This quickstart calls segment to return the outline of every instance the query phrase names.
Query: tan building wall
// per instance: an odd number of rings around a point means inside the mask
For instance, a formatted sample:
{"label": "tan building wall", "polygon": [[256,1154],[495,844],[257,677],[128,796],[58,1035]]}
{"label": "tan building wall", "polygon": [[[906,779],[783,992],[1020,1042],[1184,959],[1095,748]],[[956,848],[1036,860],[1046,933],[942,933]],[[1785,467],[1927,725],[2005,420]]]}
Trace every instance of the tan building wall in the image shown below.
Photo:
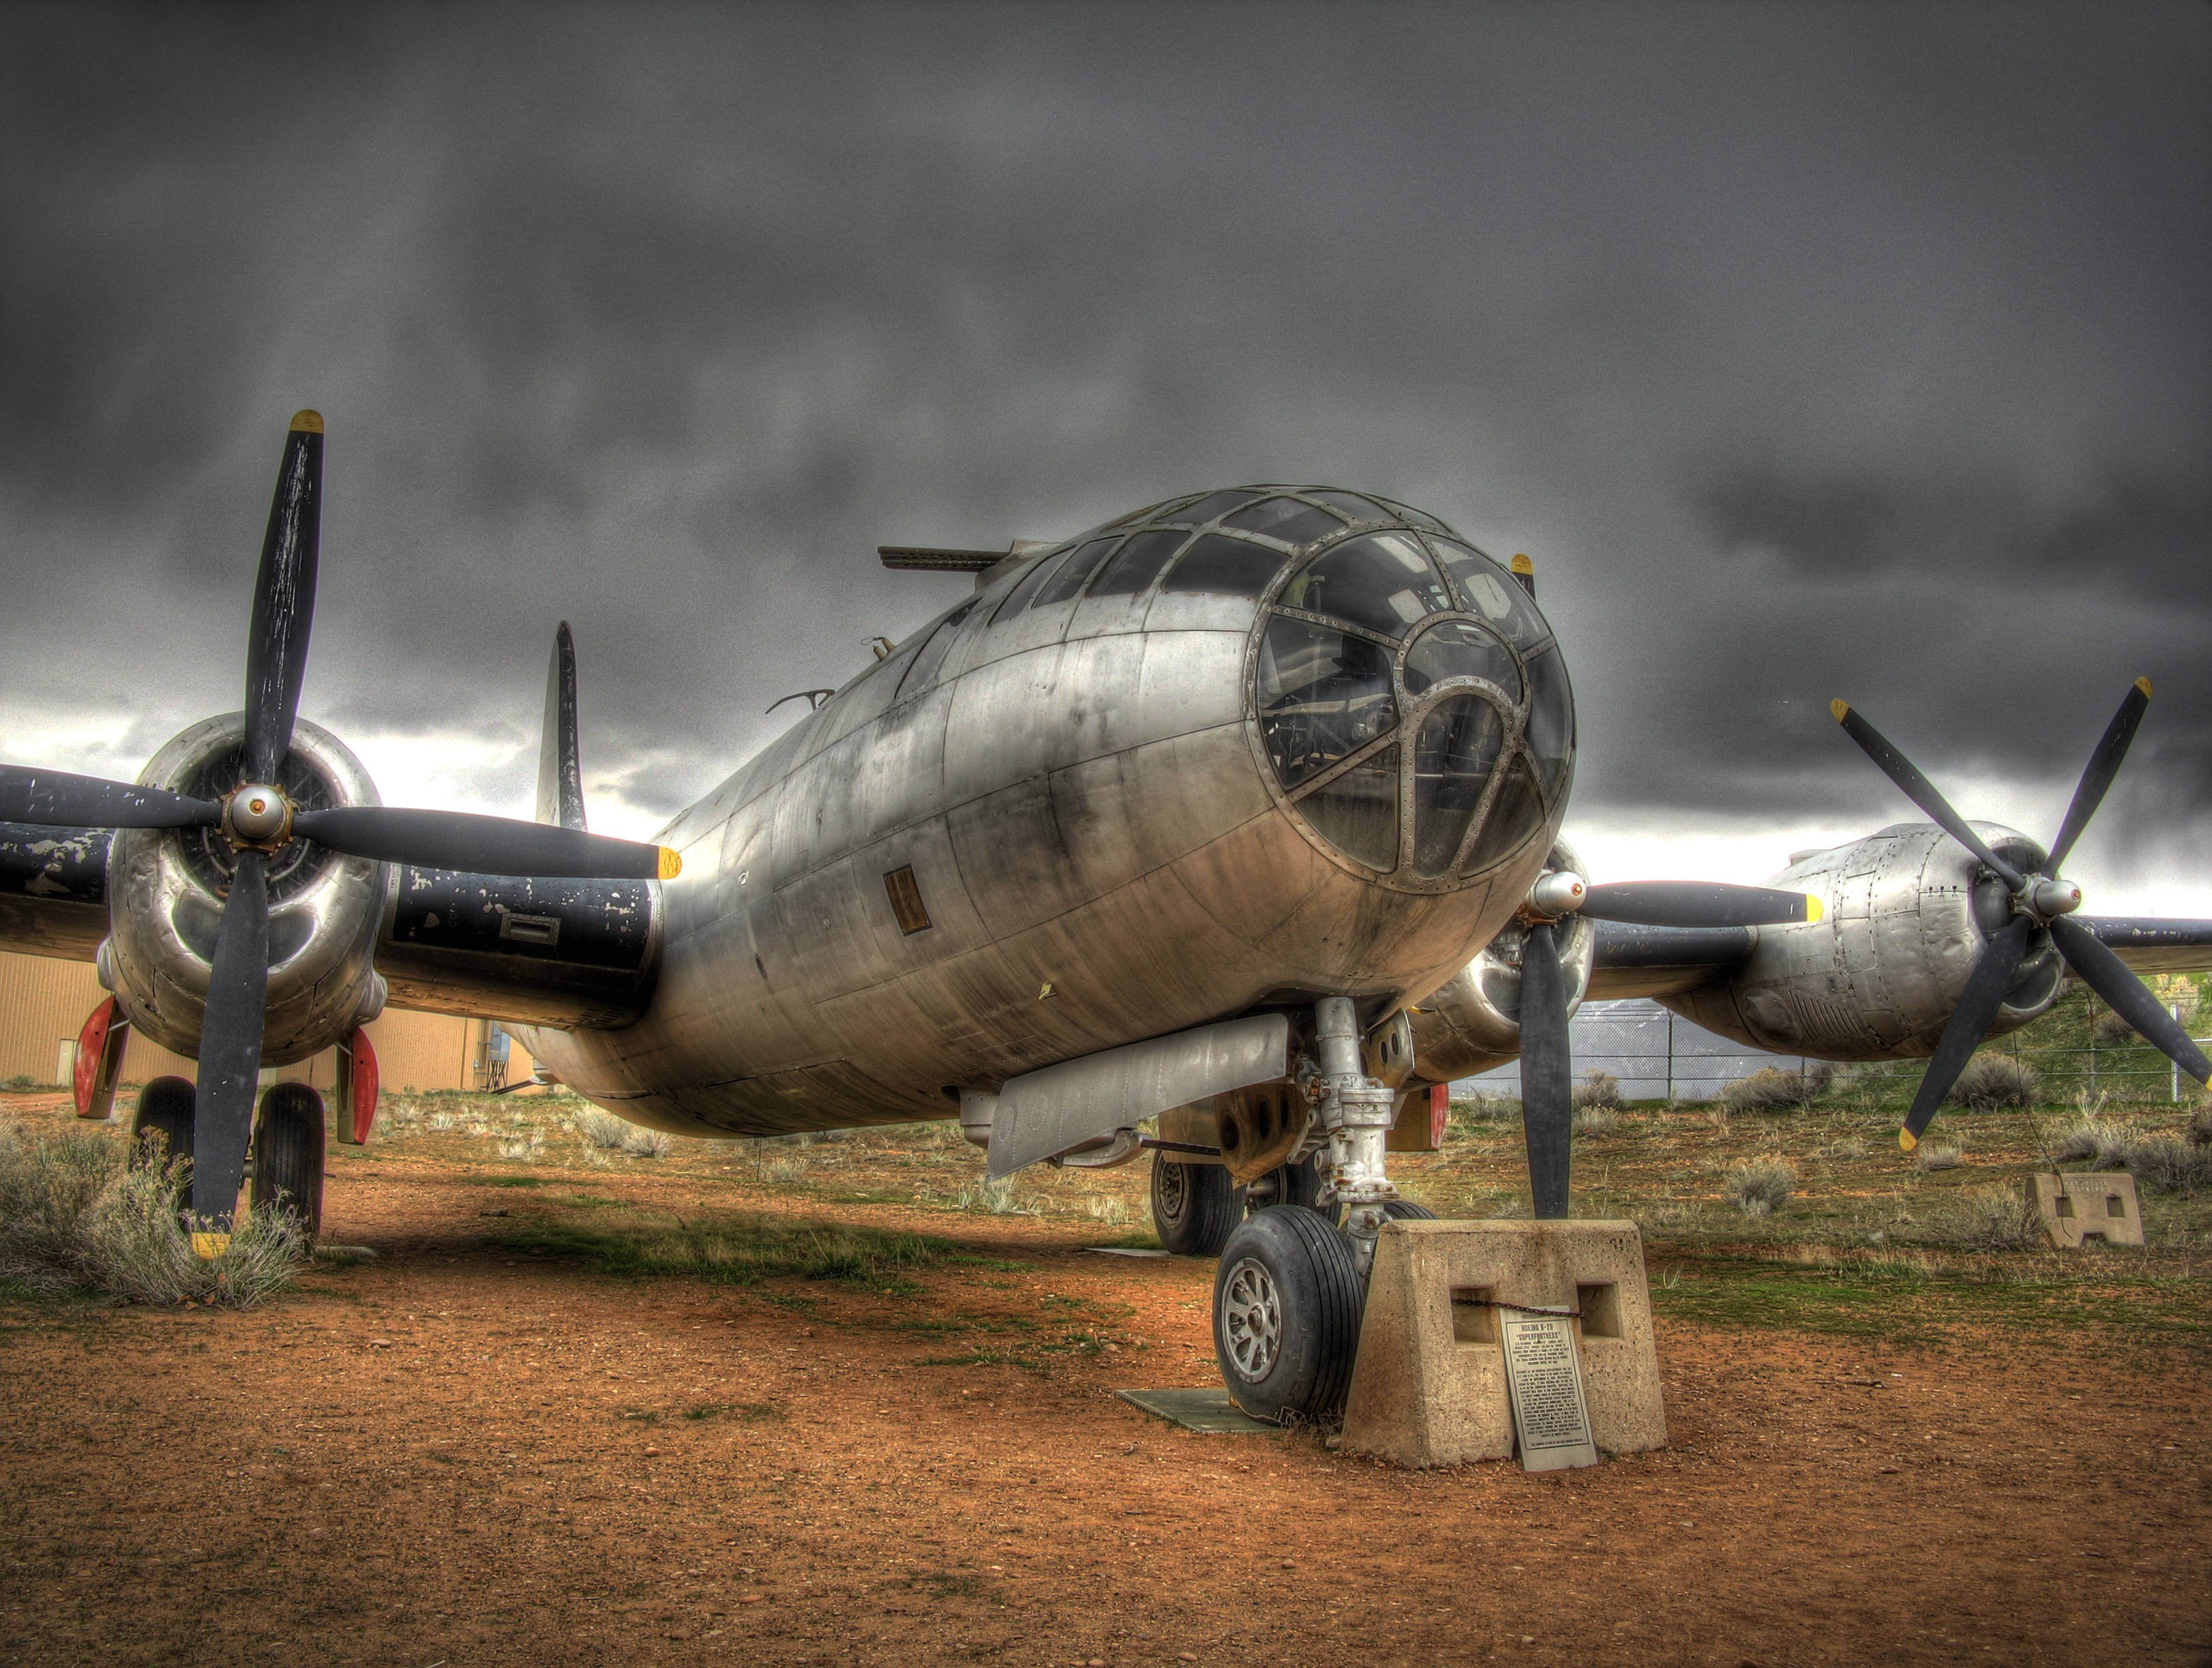
{"label": "tan building wall", "polygon": [[[91,964],[0,952],[0,1081],[21,1076],[42,1083],[67,1082],[73,1067],[76,1040],[87,1018],[106,997]],[[388,1090],[473,1089],[483,1086],[488,1026],[483,1020],[393,1009],[366,1027],[379,1064],[380,1086]],[[167,1074],[196,1080],[196,1064],[133,1033],[125,1047],[122,1081],[138,1084]],[[275,1078],[303,1081],[326,1091],[335,1087],[335,1050],[273,1073]],[[533,1062],[519,1042],[512,1042],[504,1081],[514,1083],[532,1074]]]}

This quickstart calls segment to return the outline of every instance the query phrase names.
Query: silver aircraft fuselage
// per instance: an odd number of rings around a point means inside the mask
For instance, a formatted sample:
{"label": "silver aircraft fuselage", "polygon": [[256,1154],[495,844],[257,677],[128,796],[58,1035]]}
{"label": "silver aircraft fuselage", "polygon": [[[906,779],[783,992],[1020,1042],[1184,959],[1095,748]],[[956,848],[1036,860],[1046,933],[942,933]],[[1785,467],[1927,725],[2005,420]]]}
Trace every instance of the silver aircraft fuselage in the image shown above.
{"label": "silver aircraft fuselage", "polygon": [[[1311,753],[1307,782],[1285,784],[1280,666],[1322,628],[1321,560],[1361,533],[1419,550],[1419,534],[1354,524],[1344,535],[1281,548],[1279,569],[1255,596],[1175,592],[1155,580],[1133,594],[1081,595],[1042,607],[1016,587],[1081,541],[1006,567],[985,587],[854,679],[656,837],[684,859],[659,899],[665,933],[658,983],[642,1018],[623,1030],[524,1032],[543,1068],[629,1119],[678,1133],[750,1135],[953,1116],[960,1087],[987,1087],[1046,1065],[1276,1005],[1349,995],[1370,1020],[1417,1000],[1453,976],[1506,923],[1540,867],[1565,810],[1572,722],[1557,650],[1534,606],[1497,600],[1487,561],[1413,604],[1393,647],[1385,615],[1334,665],[1373,664],[1368,697],[1335,693],[1326,717],[1340,728],[1361,697],[1375,708],[1336,752]],[[1528,746],[1532,685],[1554,680],[1551,773],[1507,836],[1476,831],[1509,819],[1511,764]],[[1317,830],[1316,781],[1346,787],[1371,777],[1360,861]],[[1439,813],[1452,768],[1463,770],[1458,824]],[[1477,639],[1486,661],[1449,661],[1437,645]],[[1455,743],[1448,731],[1471,712],[1489,739]],[[1480,607],[1513,622],[1474,630]]]}

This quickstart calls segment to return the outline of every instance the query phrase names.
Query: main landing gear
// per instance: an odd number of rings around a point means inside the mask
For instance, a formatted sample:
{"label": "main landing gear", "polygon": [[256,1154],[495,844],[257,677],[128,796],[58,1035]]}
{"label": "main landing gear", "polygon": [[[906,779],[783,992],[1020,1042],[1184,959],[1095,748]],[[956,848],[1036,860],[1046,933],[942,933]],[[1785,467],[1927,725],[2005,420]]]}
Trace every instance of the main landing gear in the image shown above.
{"label": "main landing gear", "polygon": [[1218,1255],[1212,1311],[1217,1356],[1233,1400],[1250,1415],[1276,1422],[1329,1420],[1340,1412],[1349,1389],[1376,1239],[1385,1221],[1433,1215],[1426,1208],[1400,1199],[1386,1174],[1385,1144],[1395,1111],[1395,1092],[1364,1072],[1351,1001],[1332,997],[1317,1004],[1319,1072],[1304,1079],[1313,1118],[1308,1160],[1278,1170],[1278,1201],[1312,1208],[1257,1210],[1230,1233]]}
{"label": "main landing gear", "polygon": [[[319,1233],[325,1156],[325,1108],[321,1095],[304,1083],[280,1083],[269,1087],[261,1099],[251,1148],[251,1202],[252,1208],[278,1208],[298,1218],[311,1239]],[[171,1076],[152,1080],[141,1093],[131,1126],[132,1162],[161,1165],[192,1157],[196,1087],[184,1078]],[[189,1179],[179,1199],[179,1210],[189,1218],[197,1206]]]}
{"label": "main landing gear", "polygon": [[1164,1248],[1176,1256],[1218,1257],[1240,1222],[1269,1207],[1296,1206],[1318,1211],[1323,1182],[1313,1158],[1280,1166],[1240,1189],[1222,1165],[1180,1162],[1163,1151],[1153,1155],[1151,1184],[1151,1208],[1156,1231]]}

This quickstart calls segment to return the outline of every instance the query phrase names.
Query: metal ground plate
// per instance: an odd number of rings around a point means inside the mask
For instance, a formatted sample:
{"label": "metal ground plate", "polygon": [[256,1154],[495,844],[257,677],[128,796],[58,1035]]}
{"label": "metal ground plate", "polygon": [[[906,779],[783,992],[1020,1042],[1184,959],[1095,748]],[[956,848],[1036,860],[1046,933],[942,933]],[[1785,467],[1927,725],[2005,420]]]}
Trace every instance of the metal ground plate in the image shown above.
{"label": "metal ground plate", "polygon": [[1213,1434],[1283,1435],[1284,1428],[1249,1417],[1236,1406],[1224,1388],[1215,1387],[1194,1389],[1125,1390],[1115,1392],[1121,1398],[1146,1412],[1194,1431]]}

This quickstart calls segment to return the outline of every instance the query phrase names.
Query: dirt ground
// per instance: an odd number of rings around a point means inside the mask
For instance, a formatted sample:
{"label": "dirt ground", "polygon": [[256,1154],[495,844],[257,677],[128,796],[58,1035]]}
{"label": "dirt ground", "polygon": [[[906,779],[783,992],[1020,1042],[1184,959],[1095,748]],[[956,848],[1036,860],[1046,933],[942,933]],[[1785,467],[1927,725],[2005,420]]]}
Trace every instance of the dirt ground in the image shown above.
{"label": "dirt ground", "polygon": [[[1210,1264],[1086,1251],[1121,1236],[1102,1223],[968,1214],[799,1195],[748,1178],[631,1166],[539,1170],[535,1189],[457,1158],[370,1150],[332,1158],[325,1239],[373,1248],[373,1263],[314,1266],[291,1295],[251,1313],[0,1304],[0,1662],[440,1665],[652,1663],[1335,1664],[1342,1662],[2212,1663],[2212,1504],[2204,1333],[1956,1324],[1896,1339],[1694,1322],[1661,1305],[1659,1344],[1671,1443],[1658,1452],[1540,1476],[1500,1464],[1414,1475],[1332,1453],[1316,1435],[1194,1435],[1115,1400],[1115,1388],[1218,1384],[1207,1330]],[[673,1213],[735,1207],[948,1236],[981,1262],[917,1274],[902,1294],[783,1277],[748,1288],[615,1277],[502,1241],[549,1186]]]}

